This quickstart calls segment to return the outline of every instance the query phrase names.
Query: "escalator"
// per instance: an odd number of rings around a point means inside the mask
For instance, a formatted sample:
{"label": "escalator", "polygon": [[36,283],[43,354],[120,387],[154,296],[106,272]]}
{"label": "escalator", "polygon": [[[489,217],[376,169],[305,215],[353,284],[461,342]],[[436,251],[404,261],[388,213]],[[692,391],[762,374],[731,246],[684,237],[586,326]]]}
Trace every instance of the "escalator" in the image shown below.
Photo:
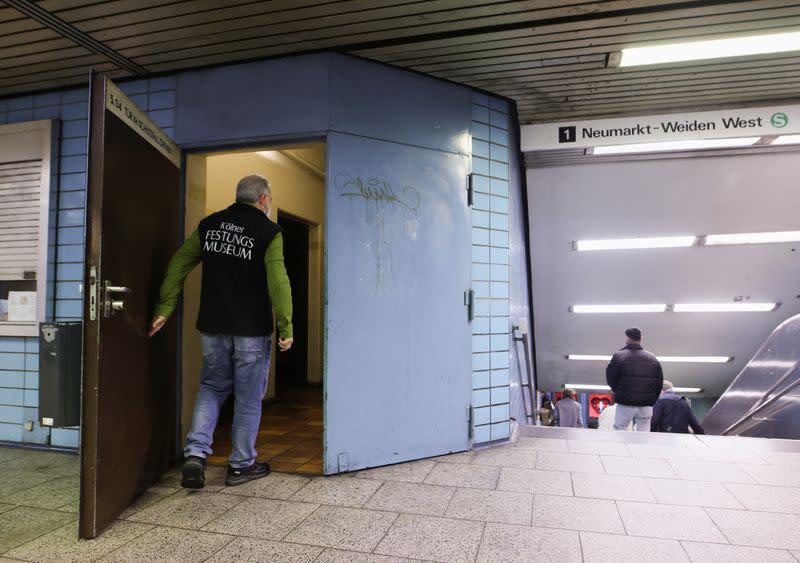
{"label": "escalator", "polygon": [[702,421],[707,433],[722,435],[792,439],[800,439],[800,315],[795,315],[778,326],[735,379]]}

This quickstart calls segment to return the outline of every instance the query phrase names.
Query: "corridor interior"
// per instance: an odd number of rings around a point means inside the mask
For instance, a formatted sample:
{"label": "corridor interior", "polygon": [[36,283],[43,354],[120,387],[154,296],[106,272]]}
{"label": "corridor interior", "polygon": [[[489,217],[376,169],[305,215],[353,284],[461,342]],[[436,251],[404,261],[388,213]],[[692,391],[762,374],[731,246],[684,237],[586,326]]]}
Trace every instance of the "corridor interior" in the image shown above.
{"label": "corridor interior", "polygon": [[[187,160],[186,230],[191,230],[203,216],[225,208],[233,202],[237,181],[248,174],[261,174],[269,180],[273,197],[270,218],[281,226],[284,243],[284,260],[292,289],[294,341],[291,351],[279,352],[276,345],[277,332],[273,338],[269,380],[256,446],[259,461],[267,461],[274,470],[311,475],[322,475],[323,459],[322,315],[323,230],[325,187],[325,144],[320,143],[275,147],[265,149],[190,155]],[[199,298],[199,268],[187,280],[184,296],[183,392],[182,419],[184,437],[188,430],[202,362],[198,333],[194,326]],[[233,396],[223,406],[213,445],[214,453],[207,459],[211,465],[227,465],[231,447],[231,427],[233,412]]]}

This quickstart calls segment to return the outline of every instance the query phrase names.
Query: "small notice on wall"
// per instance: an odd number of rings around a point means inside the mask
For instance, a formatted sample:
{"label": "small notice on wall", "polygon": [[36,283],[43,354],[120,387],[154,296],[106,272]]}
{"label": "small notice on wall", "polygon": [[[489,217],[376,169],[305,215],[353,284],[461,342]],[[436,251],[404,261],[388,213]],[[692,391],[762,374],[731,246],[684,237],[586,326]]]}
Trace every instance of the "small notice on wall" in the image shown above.
{"label": "small notice on wall", "polygon": [[10,291],[8,295],[8,321],[13,322],[36,322],[36,292],[32,292]]}

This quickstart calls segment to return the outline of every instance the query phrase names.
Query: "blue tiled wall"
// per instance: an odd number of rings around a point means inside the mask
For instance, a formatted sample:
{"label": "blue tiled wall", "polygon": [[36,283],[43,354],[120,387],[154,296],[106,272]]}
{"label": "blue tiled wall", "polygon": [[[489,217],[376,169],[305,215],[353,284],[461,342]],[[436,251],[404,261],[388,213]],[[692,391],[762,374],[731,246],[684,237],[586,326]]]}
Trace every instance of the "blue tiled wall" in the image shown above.
{"label": "blue tiled wall", "polygon": [[[55,229],[51,224],[51,238],[47,246],[56,245],[54,318],[57,322],[81,320],[85,220],[88,111],[88,90],[71,90],[0,101],[0,125],[42,119],[54,119],[60,122],[58,169],[57,193],[58,205]],[[38,422],[38,338],[0,337],[0,440],[51,445],[62,447],[78,447],[79,433],[78,428],[58,429],[40,428]],[[167,77],[120,84],[121,88],[170,135],[174,125],[174,107],[176,96],[176,77]],[[33,421],[33,430],[25,430],[24,423]]]}
{"label": "blue tiled wall", "polygon": [[510,209],[509,164],[509,129],[511,124],[508,102],[477,93],[473,93],[471,125],[473,186],[474,190],[472,217],[472,276],[475,295],[475,318],[473,322],[473,378],[474,444],[505,439],[510,436],[510,395],[509,391],[510,369],[510,342],[509,215]]}

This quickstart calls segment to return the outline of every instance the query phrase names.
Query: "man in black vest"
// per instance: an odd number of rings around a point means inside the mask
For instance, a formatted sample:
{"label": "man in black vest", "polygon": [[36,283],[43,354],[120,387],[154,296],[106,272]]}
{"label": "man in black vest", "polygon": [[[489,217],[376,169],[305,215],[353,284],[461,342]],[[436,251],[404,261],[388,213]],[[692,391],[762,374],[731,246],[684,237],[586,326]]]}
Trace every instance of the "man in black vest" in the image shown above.
{"label": "man in black vest", "polygon": [[640,328],[629,328],[625,332],[627,338],[625,347],[614,354],[606,370],[607,382],[614,394],[614,399],[617,404],[614,425],[615,430],[627,430],[632,421],[636,430],[642,432],[649,432],[653,408],[661,392],[663,381],[663,374],[661,364],[653,354],[644,350],[641,344],[642,334]]}
{"label": "man in black vest", "polygon": [[201,334],[203,361],[200,386],[195,404],[192,427],[187,437],[181,485],[187,488],[204,488],[205,457],[212,453],[211,445],[222,402],[233,392],[235,397],[231,452],[226,485],[237,485],[266,476],[270,471],[269,464],[256,462],[255,443],[260,424],[262,400],[267,385],[273,330],[273,307],[280,337],[278,344],[281,351],[287,351],[293,343],[291,318],[292,314],[291,291],[283,260],[283,243],[280,227],[269,219],[272,198],[268,180],[261,176],[253,175],[240,179],[236,189],[236,203],[203,219],[172,259],[160,291],[160,300],[149,333],[151,337],[161,329],[174,310],[185,278],[198,263],[203,262],[201,296],[197,327]]}

